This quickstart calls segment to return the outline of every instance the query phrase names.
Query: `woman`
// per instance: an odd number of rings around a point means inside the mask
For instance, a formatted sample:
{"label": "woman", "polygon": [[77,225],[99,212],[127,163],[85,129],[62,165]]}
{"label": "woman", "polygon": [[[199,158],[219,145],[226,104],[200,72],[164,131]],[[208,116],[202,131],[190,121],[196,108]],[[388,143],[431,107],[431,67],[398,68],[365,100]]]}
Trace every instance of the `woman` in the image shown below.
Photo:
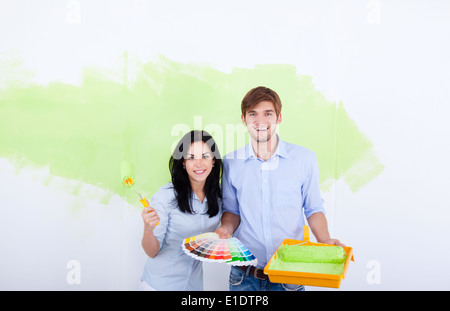
{"label": "woman", "polygon": [[217,229],[221,215],[221,198],[220,181],[222,169],[222,162],[218,148],[212,137],[206,131],[191,131],[184,136],[176,147],[169,161],[169,168],[172,178],[172,182],[160,188],[150,201],[151,207],[144,208],[142,215],[144,223],[144,232],[141,246],[149,257],[142,276],[142,283],[144,289],[165,290],[203,290],[203,276],[202,263],[185,254],[181,246],[182,242],[185,238],[205,232],[211,232]]}

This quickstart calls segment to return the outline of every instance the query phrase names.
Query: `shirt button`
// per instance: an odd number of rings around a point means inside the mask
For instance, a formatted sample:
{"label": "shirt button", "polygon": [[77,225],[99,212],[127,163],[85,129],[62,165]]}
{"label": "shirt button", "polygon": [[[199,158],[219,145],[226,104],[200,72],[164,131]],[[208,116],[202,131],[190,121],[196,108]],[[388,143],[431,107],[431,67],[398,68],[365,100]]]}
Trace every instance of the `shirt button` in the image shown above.
{"label": "shirt button", "polygon": [[267,183],[267,180],[264,180],[265,183]]}

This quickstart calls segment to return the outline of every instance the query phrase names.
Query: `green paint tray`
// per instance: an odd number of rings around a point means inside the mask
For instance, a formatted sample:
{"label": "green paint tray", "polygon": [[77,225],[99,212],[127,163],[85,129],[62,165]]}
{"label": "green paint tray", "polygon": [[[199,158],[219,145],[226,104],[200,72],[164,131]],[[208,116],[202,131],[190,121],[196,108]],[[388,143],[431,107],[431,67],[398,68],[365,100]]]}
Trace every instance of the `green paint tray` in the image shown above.
{"label": "green paint tray", "polygon": [[342,278],[344,280],[350,261],[354,261],[353,250],[351,247],[345,246],[344,250],[346,257],[342,274],[330,274],[294,271],[280,270],[274,270],[270,268],[271,264],[278,258],[278,250],[285,245],[296,245],[298,244],[316,246],[334,246],[326,244],[310,242],[309,239],[309,229],[306,224],[303,228],[304,240],[285,239],[266,265],[263,272],[268,276],[270,281],[276,283],[285,283],[292,284],[313,286],[335,288],[339,288]]}

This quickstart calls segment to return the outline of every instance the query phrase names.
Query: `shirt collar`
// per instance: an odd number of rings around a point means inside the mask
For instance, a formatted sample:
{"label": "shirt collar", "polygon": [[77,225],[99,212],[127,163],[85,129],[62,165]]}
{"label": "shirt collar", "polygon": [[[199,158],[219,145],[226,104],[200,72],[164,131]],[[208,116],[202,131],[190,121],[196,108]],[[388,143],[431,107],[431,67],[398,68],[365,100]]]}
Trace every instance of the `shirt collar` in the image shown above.
{"label": "shirt collar", "polygon": [[[200,202],[201,203],[199,198],[198,197],[195,193],[196,192],[192,191],[192,195],[191,198],[196,200]],[[205,199],[204,197],[203,203],[207,202],[207,198],[205,195]]]}
{"label": "shirt collar", "polygon": [[[272,157],[277,156],[288,159],[289,157],[286,147],[286,142],[280,139],[279,135],[277,134],[276,134],[278,141],[277,149],[276,150]],[[255,153],[254,152],[251,142],[246,146],[245,151],[245,160],[247,160],[251,158],[253,159],[257,159],[257,157]]]}

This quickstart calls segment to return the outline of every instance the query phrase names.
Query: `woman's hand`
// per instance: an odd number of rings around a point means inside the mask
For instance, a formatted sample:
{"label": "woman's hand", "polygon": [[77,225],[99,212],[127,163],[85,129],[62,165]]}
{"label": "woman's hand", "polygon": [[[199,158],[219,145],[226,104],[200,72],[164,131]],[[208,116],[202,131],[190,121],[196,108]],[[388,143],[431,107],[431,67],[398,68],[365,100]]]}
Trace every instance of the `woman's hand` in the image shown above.
{"label": "woman's hand", "polygon": [[141,214],[144,224],[144,231],[153,232],[153,231],[157,225],[159,223],[160,219],[155,209],[150,206],[148,207],[144,207],[144,208]]}

